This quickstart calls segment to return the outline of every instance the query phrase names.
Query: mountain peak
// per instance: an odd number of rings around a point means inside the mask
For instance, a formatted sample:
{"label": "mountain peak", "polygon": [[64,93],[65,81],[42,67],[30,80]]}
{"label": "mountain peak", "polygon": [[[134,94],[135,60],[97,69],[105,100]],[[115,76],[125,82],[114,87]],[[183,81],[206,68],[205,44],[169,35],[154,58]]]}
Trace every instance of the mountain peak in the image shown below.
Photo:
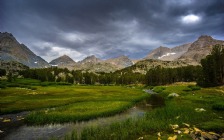
{"label": "mountain peak", "polygon": [[5,32],[0,32],[0,56],[1,60],[8,61],[16,61],[21,63],[27,66],[34,68],[39,68],[48,67],[48,63],[40,57],[33,53],[28,47],[23,44],[20,44],[11,33]]}
{"label": "mountain peak", "polygon": [[94,55],[89,55],[91,56],[87,56],[86,59],[93,59],[98,58]]}
{"label": "mountain peak", "polygon": [[14,36],[10,33],[6,32],[0,32],[0,35],[3,36],[9,36],[13,37]]}
{"label": "mountain peak", "polygon": [[60,57],[58,58],[67,58],[72,59],[67,55],[65,54]]}
{"label": "mountain peak", "polygon": [[61,55],[67,57],[68,57],[65,53],[64,55]]}
{"label": "mountain peak", "polygon": [[199,37],[198,40],[197,40],[191,44],[191,45],[187,52],[180,57],[181,60],[186,60],[184,61],[188,60],[187,61],[200,63],[201,59],[205,58],[211,51],[213,46],[217,44],[224,44],[224,41],[220,40],[213,39],[211,36],[205,35],[203,35]]}
{"label": "mountain peak", "polygon": [[16,41],[15,37],[10,33],[6,32],[0,32],[0,39],[7,38],[9,38],[15,41]]}
{"label": "mountain peak", "polygon": [[203,40],[204,42],[204,40],[208,41],[209,40],[213,40],[213,38],[211,36],[207,35],[202,35],[197,39],[199,40]]}
{"label": "mountain peak", "polygon": [[82,63],[97,63],[102,61],[102,60],[98,58],[94,55],[89,55],[91,56],[88,56],[81,61],[79,62]]}
{"label": "mountain peak", "polygon": [[76,62],[68,56],[66,55],[62,55],[64,56],[61,56],[51,61],[50,64],[55,65],[64,66],[69,64],[73,64]]}

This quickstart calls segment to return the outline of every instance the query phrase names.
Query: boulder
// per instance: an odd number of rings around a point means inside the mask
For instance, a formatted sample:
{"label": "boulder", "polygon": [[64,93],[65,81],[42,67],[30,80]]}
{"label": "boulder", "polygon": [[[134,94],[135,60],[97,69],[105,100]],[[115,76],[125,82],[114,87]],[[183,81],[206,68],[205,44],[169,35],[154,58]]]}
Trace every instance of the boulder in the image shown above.
{"label": "boulder", "polygon": [[180,95],[176,93],[172,93],[167,96],[169,97],[179,97]]}

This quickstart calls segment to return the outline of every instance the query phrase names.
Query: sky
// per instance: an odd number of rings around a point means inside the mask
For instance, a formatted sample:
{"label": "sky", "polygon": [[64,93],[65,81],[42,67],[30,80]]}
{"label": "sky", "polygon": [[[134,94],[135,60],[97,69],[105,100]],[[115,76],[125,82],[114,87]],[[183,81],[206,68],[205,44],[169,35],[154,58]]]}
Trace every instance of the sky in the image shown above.
{"label": "sky", "polygon": [[145,57],[150,51],[160,46],[173,47],[186,43],[195,41],[200,35],[209,35],[216,39],[224,40],[224,0],[0,0],[0,32],[7,32],[12,33],[17,40],[27,46],[36,54],[40,56],[49,62],[53,59],[65,54],[69,56],[76,61],[78,61],[90,55],[94,55],[99,58],[106,59],[116,57],[123,55],[130,57],[132,59],[137,59]]}

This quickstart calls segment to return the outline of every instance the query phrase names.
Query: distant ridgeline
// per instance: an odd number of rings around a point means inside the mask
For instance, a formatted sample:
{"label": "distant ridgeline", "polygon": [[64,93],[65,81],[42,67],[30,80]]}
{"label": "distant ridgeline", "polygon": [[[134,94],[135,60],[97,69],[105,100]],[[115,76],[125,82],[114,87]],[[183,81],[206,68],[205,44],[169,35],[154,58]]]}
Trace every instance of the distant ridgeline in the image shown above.
{"label": "distant ridgeline", "polygon": [[23,44],[20,44],[12,34],[6,32],[2,33],[0,31],[0,59],[7,62],[11,61],[15,61],[23,64],[31,68],[48,68],[52,66],[60,68],[67,68],[70,70],[80,70],[84,72],[89,72],[98,73],[102,72],[108,73],[117,71],[122,69],[131,67],[132,71],[138,73],[146,74],[149,69],[159,66],[166,68],[173,68],[186,66],[191,65],[200,65],[200,61],[208,55],[211,51],[213,46],[217,44],[224,45],[224,41],[220,40],[213,39],[211,36],[205,35],[200,36],[197,40],[191,43],[188,43],[170,48],[161,46],[153,50],[145,57],[141,59],[137,60],[132,60],[126,56],[120,56],[115,58],[111,58],[106,60],[102,60],[98,58],[93,55],[87,57],[81,61],[76,62],[66,55],[64,55],[51,61],[50,63],[47,62],[42,58],[31,51],[28,47]]}
{"label": "distant ridgeline", "polygon": [[[64,55],[48,63],[43,59],[35,54],[27,47],[23,44],[21,44],[9,33],[0,33],[0,69],[4,69],[8,72],[21,71],[20,74],[27,78],[34,78],[42,81],[55,82],[66,82],[78,84],[118,84],[122,85],[129,84],[137,84],[158,85],[169,84],[174,82],[187,81],[185,82],[196,81],[200,81],[199,84],[204,85],[211,86],[222,85],[224,82],[223,75],[223,57],[218,57],[213,57],[214,52],[217,45],[223,47],[224,41],[213,39],[212,37],[205,35],[199,37],[195,42],[182,45],[171,48],[163,47],[162,46],[150,52],[145,58],[137,60],[131,60],[126,56],[122,56],[105,60],[101,60],[93,55],[87,57],[81,61],[76,62],[66,55]],[[220,53],[220,56],[223,56],[224,53]],[[214,61],[219,63],[210,63]],[[205,75],[206,72],[211,74]],[[214,64],[210,66],[208,63]],[[214,71],[214,69],[218,69],[218,71]],[[222,51],[224,49],[218,49]],[[208,67],[209,65],[209,69],[205,69]],[[204,78],[206,80],[200,80]]]}

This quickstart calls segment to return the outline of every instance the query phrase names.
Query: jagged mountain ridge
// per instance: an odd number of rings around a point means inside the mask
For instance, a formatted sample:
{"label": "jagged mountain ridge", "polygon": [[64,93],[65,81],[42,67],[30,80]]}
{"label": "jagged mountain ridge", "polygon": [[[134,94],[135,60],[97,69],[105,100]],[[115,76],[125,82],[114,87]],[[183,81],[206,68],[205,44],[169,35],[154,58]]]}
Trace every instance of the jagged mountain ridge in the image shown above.
{"label": "jagged mountain ridge", "polygon": [[7,61],[16,61],[21,63],[32,68],[41,68],[48,67],[49,65],[45,60],[38,56],[33,53],[28,47],[23,44],[20,44],[15,38],[12,34],[8,33],[1,33],[0,31],[0,60]]}
{"label": "jagged mountain ridge", "polygon": [[[152,59],[156,59],[166,61],[176,61],[170,65],[176,64],[181,66],[186,63],[189,64],[199,64],[200,60],[210,53],[213,45],[218,44],[224,44],[224,41],[213,39],[211,36],[203,35],[198,38],[195,42],[182,45],[174,47],[175,48],[160,47],[152,51],[144,59],[138,60],[134,60],[136,61],[130,59],[126,56],[122,56],[115,58],[111,58],[106,60],[102,60],[93,55],[87,57],[81,61],[76,62],[66,55],[60,57],[51,61],[50,64],[53,65],[58,65],[58,67],[66,67],[72,70],[79,70],[95,72],[111,72],[128,67],[134,65],[134,61],[137,65],[145,60]],[[50,66],[47,62],[40,57],[34,54],[28,47],[23,44],[21,44],[16,40],[12,34],[8,33],[0,33],[0,60],[5,61],[16,61],[26,65],[32,68],[42,68]],[[163,65],[164,62],[160,61],[156,61],[157,64],[161,63]],[[154,62],[147,61],[143,63],[154,63]]]}
{"label": "jagged mountain ridge", "polygon": [[219,44],[224,45],[224,41],[220,40],[213,39],[211,36],[205,35],[201,35],[197,40],[192,43],[189,43],[172,48],[164,47],[160,46],[160,47],[153,50],[143,59],[156,59],[166,61],[175,61],[179,60],[187,62],[188,64],[195,65],[199,65],[201,60],[202,59],[206,57],[211,51],[213,46],[217,44]]}
{"label": "jagged mountain ridge", "polygon": [[190,47],[191,43],[186,43],[188,44],[185,44],[171,48],[160,46],[160,47],[153,50],[144,58],[147,59],[157,59],[167,61],[172,61],[177,59],[183,55],[183,54],[187,52],[189,47]]}
{"label": "jagged mountain ridge", "polygon": [[78,62],[77,63],[68,56],[67,55],[63,55],[63,56],[57,58],[51,61],[50,64],[53,66],[57,66],[61,68],[67,68],[71,70],[79,70],[93,72],[113,72],[120,69],[133,65],[133,63],[131,59],[130,59],[126,56],[122,56],[105,60],[102,60],[93,55],[89,56]]}
{"label": "jagged mountain ridge", "polygon": [[74,69],[77,70],[83,70],[91,72],[113,72],[120,69],[133,65],[132,60],[130,59],[126,56],[122,56],[105,60],[102,60],[93,55],[91,56],[89,56],[75,64]]}

